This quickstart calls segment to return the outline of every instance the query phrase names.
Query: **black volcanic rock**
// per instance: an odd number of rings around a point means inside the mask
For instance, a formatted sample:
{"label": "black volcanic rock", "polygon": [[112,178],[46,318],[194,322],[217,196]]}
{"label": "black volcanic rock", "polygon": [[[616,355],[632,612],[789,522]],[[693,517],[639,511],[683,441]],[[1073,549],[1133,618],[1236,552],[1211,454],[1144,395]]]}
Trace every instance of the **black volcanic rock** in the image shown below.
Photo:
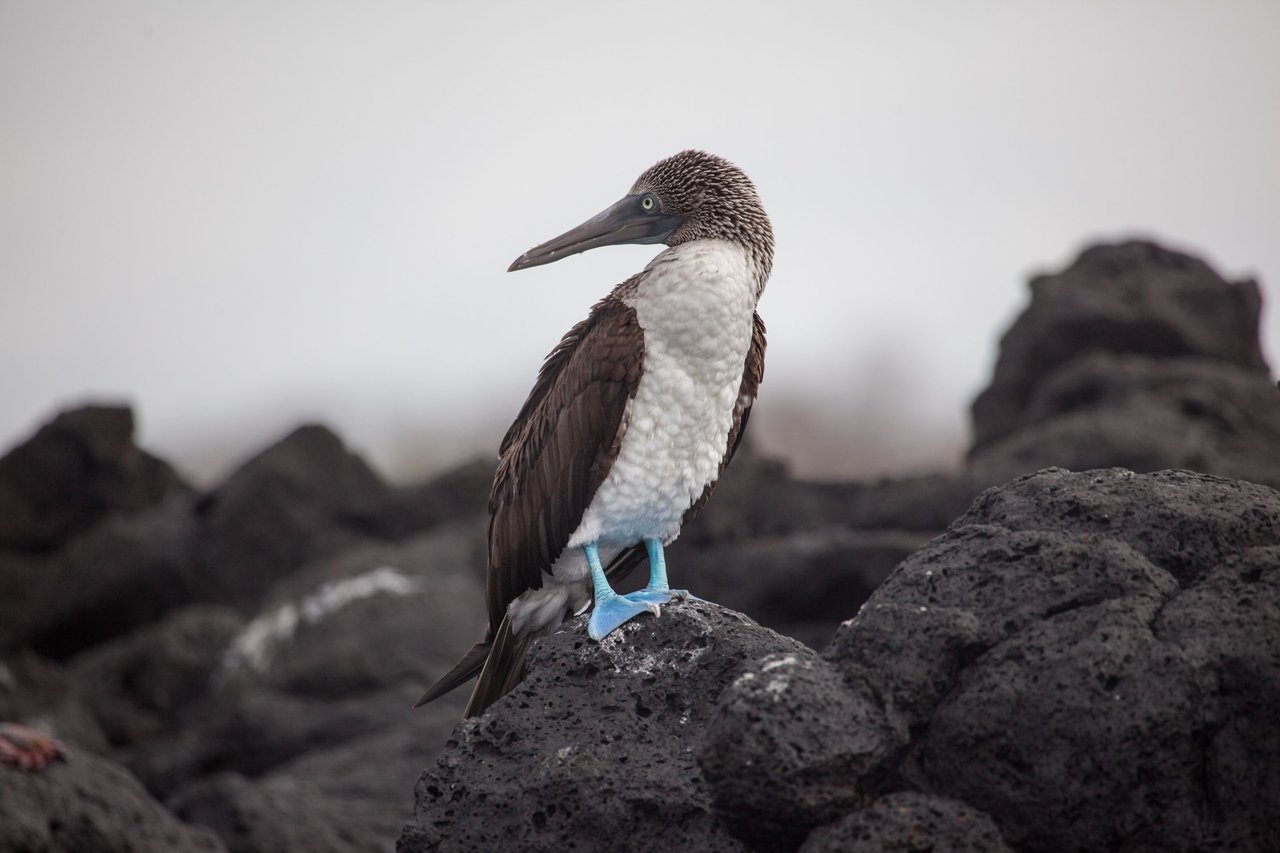
{"label": "black volcanic rock", "polygon": [[[229,770],[251,777],[262,776],[306,753],[329,750],[403,724],[416,730],[423,762],[441,745],[461,711],[465,691],[414,713],[409,710],[427,684],[448,669],[481,631],[482,587],[477,569],[482,539],[482,525],[458,522],[396,544],[368,545],[310,563],[272,588],[257,613],[226,642],[216,647],[217,669],[198,704],[188,703],[180,730],[170,736],[145,738],[131,745],[124,755],[130,767],[151,790],[170,792],[210,770]],[[239,788],[218,788],[230,796]]]}
{"label": "black volcanic rock", "polygon": [[403,852],[460,849],[643,849],[656,837],[675,849],[823,850],[832,849],[1221,850],[1266,851],[1280,833],[1280,585],[1280,493],[1263,486],[1176,470],[1143,476],[1119,469],[1078,473],[1049,469],[984,493],[947,532],[904,561],[819,656],[719,608],[701,604],[671,606],[660,619],[638,618],[599,645],[582,637],[582,619],[532,648],[529,679],[480,719],[463,722],[438,762],[418,782],[416,812],[399,841]]}
{"label": "black volcanic rock", "polygon": [[1027,407],[1034,389],[1046,377],[1075,358],[1093,352],[1145,355],[1162,359],[1196,358],[1232,365],[1266,378],[1267,370],[1258,337],[1261,297],[1257,284],[1250,280],[1229,284],[1201,260],[1148,242],[1133,241],[1115,245],[1098,245],[1085,250],[1069,268],[1057,274],[1039,276],[1031,281],[1032,303],[1003,337],[992,383],[973,404],[975,450],[1027,424]]}
{"label": "black volcanic rock", "polygon": [[909,792],[901,792],[884,796],[868,807],[815,831],[800,849],[801,853],[912,853],[917,850],[932,853],[1005,853],[1009,851],[990,817],[963,803],[945,798]]}
{"label": "black volcanic rock", "polygon": [[29,586],[23,611],[0,629],[0,646],[30,645],[42,654],[61,659],[162,617],[169,609],[202,597],[212,584],[191,551],[196,528],[190,497],[176,494],[157,505],[134,514],[110,517],[74,538],[50,558]]}
{"label": "black volcanic rock", "polygon": [[244,619],[230,607],[194,605],[173,611],[162,620],[83,653],[72,660],[80,696],[113,745],[127,754],[132,749],[145,749],[156,740],[176,736],[190,710],[202,716],[210,688],[209,681],[219,665],[228,644],[243,627]]}
{"label": "black volcanic rock", "polygon": [[360,458],[349,452],[338,437],[322,426],[307,426],[298,429],[239,468],[224,484],[204,498],[199,507],[200,530],[193,547],[207,576],[220,584],[212,599],[249,609],[272,584],[308,562],[372,540],[390,538],[385,518],[395,515],[396,503],[392,492]]}
{"label": "black volcanic rock", "polygon": [[1280,487],[1280,391],[1259,371],[1212,359],[1158,359],[1147,356],[1094,352],[1082,355],[1049,374],[1029,390],[1021,426],[1011,434],[994,440],[971,455],[971,469],[999,481],[1052,464],[1078,470],[1120,466],[1143,472],[1178,467]]}
{"label": "black volcanic rock", "polygon": [[155,504],[174,492],[186,492],[187,488],[167,464],[139,449],[133,442],[134,419],[128,407],[88,406],[63,412],[39,429],[35,435],[0,459],[0,548],[42,552],[59,545],[73,534],[114,513],[131,513]]}
{"label": "black volcanic rock", "polygon": [[734,851],[745,849],[715,817],[710,795],[694,756],[719,695],[746,662],[777,652],[810,655],[799,643],[759,627],[736,613],[705,603],[689,602],[665,608],[661,618],[640,617],[597,644],[585,636],[585,616],[571,621],[568,629],[532,645],[527,679],[481,718],[462,722],[437,764],[418,780],[414,815],[397,845],[401,852],[486,850],[561,851],[572,845],[579,850],[637,850],[663,847],[677,850]]}
{"label": "black volcanic rock", "polygon": [[[673,584],[692,587],[694,594],[748,615],[758,623],[819,649],[829,642],[838,625],[859,607],[884,580],[896,564],[923,545],[929,537],[927,533],[891,530],[856,530],[840,527],[829,527],[812,530],[801,530],[782,536],[749,538],[702,547],[688,547],[680,541],[667,554]],[[647,581],[647,572],[638,571],[629,585],[639,588]]]}
{"label": "black volcanic rock", "polygon": [[413,783],[424,763],[435,755],[461,711],[461,703],[450,703],[448,721],[444,724],[407,711],[386,729],[333,747],[314,750],[255,779],[231,771],[201,776],[169,799],[167,804],[184,820],[213,828],[231,851],[286,853],[367,853],[393,850],[396,838],[412,805]]}
{"label": "black volcanic rock", "polygon": [[1037,850],[1176,849],[1266,850],[1280,834],[1280,737],[1273,720],[1280,703],[1280,493],[1265,487],[1184,472],[1140,476],[1117,470],[1075,474],[1051,469],[985,493],[948,533],[905,561],[824,653],[852,685],[864,684],[886,700],[892,725],[911,736],[896,772],[905,787],[958,799],[991,815],[1012,847]]}
{"label": "black volcanic rock", "polygon": [[171,853],[175,851],[223,851],[227,850],[209,829],[183,824],[157,803],[127,771],[100,757],[71,748],[65,761],[56,761],[40,772],[23,772],[0,767],[0,849],[10,851],[49,851],[53,853],[84,853],[88,851],[135,851],[139,853]]}
{"label": "black volcanic rock", "polygon": [[754,851],[795,851],[812,829],[867,804],[884,765],[902,744],[902,738],[892,729],[879,699],[863,685],[846,685],[837,670],[813,652],[768,655],[750,663],[721,695],[718,711],[699,750],[699,760],[714,798],[717,816]]}
{"label": "black volcanic rock", "polygon": [[423,484],[393,488],[390,501],[391,508],[381,521],[388,533],[399,537],[428,529],[436,525],[462,519],[482,513],[487,506],[490,488],[495,473],[496,463],[493,459],[477,458],[442,473]]}

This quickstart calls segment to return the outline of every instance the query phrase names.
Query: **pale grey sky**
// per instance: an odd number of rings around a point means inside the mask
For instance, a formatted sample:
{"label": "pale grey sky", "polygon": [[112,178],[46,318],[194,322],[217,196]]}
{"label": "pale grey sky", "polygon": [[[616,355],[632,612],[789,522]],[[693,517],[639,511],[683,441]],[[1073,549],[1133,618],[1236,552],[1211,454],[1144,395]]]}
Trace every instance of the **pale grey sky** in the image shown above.
{"label": "pale grey sky", "polygon": [[[1009,2],[741,3],[324,3],[0,2],[0,450],[23,438],[60,405],[87,399],[128,399],[138,407],[143,443],[205,481],[303,419],[328,422],[391,478],[404,480],[469,448],[492,452],[546,353],[595,299],[647,262],[653,247],[612,248],[514,275],[504,272],[513,257],[612,203],[651,162],[686,147],[702,147],[735,160],[755,179],[778,233],[777,265],[761,308],[771,330],[767,375],[753,429],[767,449],[794,454],[809,473],[894,473],[946,464],[966,442],[967,404],[988,379],[998,335],[1024,304],[1027,274],[1064,265],[1087,240],[1145,234],[1204,255],[1227,277],[1259,276],[1268,300],[1263,339],[1275,366],[1280,336],[1280,2]],[[834,441],[850,449],[832,464],[819,461]]]}

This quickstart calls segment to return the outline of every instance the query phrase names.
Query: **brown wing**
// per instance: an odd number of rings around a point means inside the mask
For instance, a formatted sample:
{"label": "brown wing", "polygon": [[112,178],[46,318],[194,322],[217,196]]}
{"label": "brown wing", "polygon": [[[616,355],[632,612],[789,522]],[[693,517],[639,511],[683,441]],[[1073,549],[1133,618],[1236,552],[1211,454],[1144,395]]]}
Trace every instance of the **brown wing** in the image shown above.
{"label": "brown wing", "polygon": [[764,360],[766,345],[766,326],[757,312],[753,317],[753,335],[746,359],[738,400],[735,405],[734,418],[728,437],[727,448],[716,479],[707,485],[699,498],[684,514],[681,524],[686,524],[694,518],[709,499],[723,471],[729,464],[740,444],[764,373]]}
{"label": "brown wing", "polygon": [[494,638],[509,603],[526,589],[542,587],[542,578],[562,552],[607,473],[621,443],[628,401],[636,394],[643,365],[643,334],[633,310],[613,294],[595,304],[588,318],[571,329],[547,358],[531,393],[500,445],[500,461],[489,498],[488,639]]}

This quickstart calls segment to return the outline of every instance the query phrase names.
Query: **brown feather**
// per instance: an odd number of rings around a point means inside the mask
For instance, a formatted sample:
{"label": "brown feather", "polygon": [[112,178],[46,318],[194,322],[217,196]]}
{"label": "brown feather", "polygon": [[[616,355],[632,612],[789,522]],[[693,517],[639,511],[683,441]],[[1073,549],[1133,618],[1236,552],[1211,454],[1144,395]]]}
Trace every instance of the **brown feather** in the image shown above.
{"label": "brown feather", "polygon": [[[480,673],[465,715],[477,715],[516,685],[523,677],[525,652],[537,633],[514,637],[506,617],[509,604],[526,590],[542,588],[543,576],[560,556],[617,455],[624,435],[627,403],[636,394],[643,366],[644,336],[633,311],[617,295],[627,282],[594,306],[588,318],[573,327],[547,357],[527,400],[501,442],[499,463],[489,500],[489,553],[486,593],[489,622],[484,638],[417,703],[425,704]],[[618,555],[605,570],[612,581],[623,578],[646,558],[644,547],[633,547]]]}
{"label": "brown feather", "polygon": [[510,603],[526,590],[541,588],[544,575],[559,557],[607,473],[621,443],[627,402],[635,395],[643,367],[644,339],[633,309],[617,297],[617,290],[595,305],[587,319],[574,326],[548,357],[530,394],[502,443],[500,459],[490,497],[489,550],[487,596],[490,636],[495,635]]}

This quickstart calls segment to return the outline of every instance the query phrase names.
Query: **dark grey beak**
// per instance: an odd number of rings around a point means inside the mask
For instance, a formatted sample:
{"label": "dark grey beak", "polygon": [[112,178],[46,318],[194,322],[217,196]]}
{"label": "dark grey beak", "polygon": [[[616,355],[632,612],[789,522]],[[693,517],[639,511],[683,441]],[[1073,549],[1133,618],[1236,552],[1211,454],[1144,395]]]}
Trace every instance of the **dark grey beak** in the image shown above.
{"label": "dark grey beak", "polygon": [[610,207],[573,229],[524,253],[510,265],[508,272],[553,262],[568,256],[603,246],[627,244],[650,244],[662,242],[673,233],[683,220],[680,216],[662,214],[655,204],[654,210],[646,211],[642,208],[643,195],[628,195]]}

